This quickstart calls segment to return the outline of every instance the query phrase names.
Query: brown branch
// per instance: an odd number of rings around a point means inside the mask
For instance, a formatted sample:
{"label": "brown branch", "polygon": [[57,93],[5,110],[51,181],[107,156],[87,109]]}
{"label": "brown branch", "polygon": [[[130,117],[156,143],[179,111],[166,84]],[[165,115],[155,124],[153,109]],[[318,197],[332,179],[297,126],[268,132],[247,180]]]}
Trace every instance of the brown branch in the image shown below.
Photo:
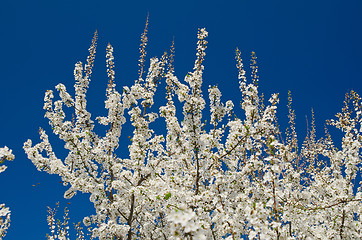
{"label": "brown branch", "polygon": [[347,203],[355,201],[362,201],[362,199],[351,199],[349,200],[342,200],[338,202],[322,207],[317,207],[309,209],[306,210],[322,210],[333,207],[340,204]]}
{"label": "brown branch", "polygon": [[340,239],[343,239],[343,232],[345,217],[345,210],[343,210],[342,215],[342,221],[340,229],[340,234],[339,232],[340,236]]}
{"label": "brown branch", "polygon": [[129,224],[128,238],[126,239],[131,240],[132,240],[132,226],[133,218],[134,208],[135,200],[135,196],[136,195],[132,194],[131,199],[131,207],[128,219],[127,220],[128,226]]}

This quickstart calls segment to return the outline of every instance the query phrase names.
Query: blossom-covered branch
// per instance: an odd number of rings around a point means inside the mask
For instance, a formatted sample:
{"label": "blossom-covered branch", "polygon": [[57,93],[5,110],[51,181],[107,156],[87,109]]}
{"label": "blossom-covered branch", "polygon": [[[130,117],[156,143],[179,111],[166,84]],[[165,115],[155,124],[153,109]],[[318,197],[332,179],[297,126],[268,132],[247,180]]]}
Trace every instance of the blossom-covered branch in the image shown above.
{"label": "blossom-covered branch", "polygon": [[[7,232],[7,230],[10,226],[10,218],[11,212],[8,207],[5,206],[5,204],[0,204],[0,240],[4,238]],[[5,171],[7,167],[5,165],[1,165],[3,164],[5,160],[12,160],[16,157],[12,154],[12,150],[5,146],[6,147],[0,148],[0,173],[4,172]]]}
{"label": "blossom-covered branch", "polygon": [[[54,134],[64,141],[68,155],[64,160],[57,157],[44,130],[40,130],[41,142],[34,145],[30,139],[24,145],[24,150],[38,169],[60,176],[69,188],[63,196],[71,199],[77,192],[88,193],[96,211],[95,215],[85,217],[83,223],[92,229],[92,238],[113,239],[240,239],[246,236],[250,239],[357,239],[362,237],[361,220],[361,183],[355,183],[361,168],[361,121],[362,106],[360,97],[353,91],[346,96],[345,105],[335,120],[329,121],[329,125],[341,130],[343,135],[341,149],[337,149],[326,127],[326,136],[318,140],[314,120],[303,144],[299,147],[291,95],[289,94],[288,114],[289,126],[285,133],[281,132],[277,120],[278,94],[272,94],[267,102],[263,102],[263,96],[259,91],[259,79],[256,53],[251,53],[251,82],[247,79],[240,50],[236,49],[236,65],[238,73],[242,115],[237,115],[238,110],[232,101],[222,102],[222,94],[217,86],[208,86],[208,103],[202,92],[204,67],[203,62],[206,55],[208,32],[204,29],[199,29],[197,37],[196,56],[193,69],[181,80],[175,75],[174,60],[175,51],[173,43],[169,54],[163,54],[161,58],[151,58],[147,70],[146,65],[147,25],[141,37],[139,68],[139,75],[132,86],[117,90],[113,47],[109,44],[106,50],[106,61],[108,80],[105,104],[107,115],[93,118],[88,110],[86,97],[94,60],[97,36],[95,32],[86,66],[79,62],[75,66],[75,95],[71,96],[63,84],[56,85],[60,99],[55,101],[53,91],[47,91],[44,100],[44,109]],[[166,84],[166,103],[160,107],[154,102],[156,91],[160,84]],[[97,134],[94,129],[96,123],[109,127],[105,134]],[[75,110],[73,119],[66,118],[65,106]],[[131,128],[133,132],[129,139],[121,133],[123,128]],[[128,144],[129,154],[118,151],[120,144]],[[164,122],[167,129],[154,129],[154,122]]]}

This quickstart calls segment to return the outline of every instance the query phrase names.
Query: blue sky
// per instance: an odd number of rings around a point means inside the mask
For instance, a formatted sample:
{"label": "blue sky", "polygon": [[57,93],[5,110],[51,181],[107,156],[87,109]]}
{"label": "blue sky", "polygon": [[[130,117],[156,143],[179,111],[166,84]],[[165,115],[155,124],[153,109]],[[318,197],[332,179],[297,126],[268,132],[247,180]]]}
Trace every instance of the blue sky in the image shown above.
{"label": "blue sky", "polygon": [[[71,222],[77,222],[92,209],[87,196],[79,194],[71,200],[63,200],[64,189],[57,176],[39,172],[26,157],[22,145],[29,138],[35,142],[39,142],[38,131],[40,126],[50,131],[42,108],[45,91],[53,88],[61,82],[71,89],[74,83],[73,74],[74,64],[78,61],[85,61],[94,31],[98,29],[99,39],[94,72],[89,92],[89,111],[95,116],[102,115],[107,81],[105,69],[105,47],[110,42],[114,48],[118,89],[124,85],[130,86],[137,77],[138,49],[146,18],[149,12],[149,32],[148,57],[161,56],[169,47],[174,36],[176,50],[175,65],[176,75],[181,79],[192,69],[195,57],[197,28],[205,27],[209,33],[204,78],[205,86],[217,84],[223,93],[223,100],[233,99],[236,104],[240,99],[234,56],[236,46],[240,49],[247,67],[251,50],[257,53],[260,76],[260,88],[268,98],[274,92],[280,92],[279,118],[283,128],[286,121],[287,91],[292,91],[293,105],[297,115],[297,129],[301,138],[306,136],[306,116],[314,109],[318,134],[322,134],[325,120],[331,118],[341,109],[345,93],[353,89],[362,95],[362,2],[357,0],[274,1],[270,0],[190,1],[132,1],[58,0],[46,1],[2,0],[0,10],[0,98],[0,145],[12,148],[17,159],[8,163],[8,169],[0,175],[0,203],[4,203],[12,209],[12,223],[6,239],[42,239],[48,231],[46,223],[46,206],[54,206],[57,201],[61,202],[61,208],[69,205]],[[62,144],[53,137],[51,141],[55,144],[55,148],[61,152]]]}

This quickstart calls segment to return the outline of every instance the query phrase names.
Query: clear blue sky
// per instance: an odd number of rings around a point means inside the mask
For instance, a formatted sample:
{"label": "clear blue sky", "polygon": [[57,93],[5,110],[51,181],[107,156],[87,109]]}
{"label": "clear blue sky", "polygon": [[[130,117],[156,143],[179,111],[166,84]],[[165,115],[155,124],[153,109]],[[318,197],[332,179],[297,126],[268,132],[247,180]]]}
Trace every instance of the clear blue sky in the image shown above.
{"label": "clear blue sky", "polygon": [[[301,138],[305,137],[306,127],[305,115],[310,115],[310,109],[314,108],[319,134],[323,134],[323,123],[341,109],[345,93],[352,89],[362,95],[362,1],[336,0],[273,1],[269,0],[194,1],[137,1],[55,0],[49,1],[2,0],[0,6],[0,98],[0,146],[9,146],[17,158],[8,164],[8,169],[0,175],[0,203],[4,203],[12,209],[12,223],[6,239],[43,239],[48,231],[46,221],[46,206],[54,206],[57,201],[70,208],[71,222],[78,222],[91,208],[87,196],[79,194],[69,201],[63,199],[64,187],[60,184],[57,176],[39,172],[26,157],[22,145],[30,137],[36,144],[39,140],[37,128],[42,127],[49,132],[49,128],[42,109],[44,92],[61,82],[71,89],[74,83],[73,70],[75,62],[85,60],[94,31],[98,29],[99,39],[94,72],[89,92],[89,109],[95,117],[103,113],[106,83],[105,60],[105,48],[109,41],[114,47],[118,89],[123,85],[130,85],[137,76],[138,49],[147,14],[150,15],[148,56],[160,56],[170,45],[174,36],[176,51],[175,65],[176,75],[182,79],[187,72],[192,70],[195,54],[197,28],[205,27],[209,33],[204,79],[206,85],[218,84],[224,95],[223,100],[233,99],[237,103],[240,99],[234,56],[235,48],[239,47],[242,52],[244,61],[247,66],[251,51],[257,52],[260,74],[260,87],[268,98],[272,92],[280,92],[279,118],[283,126],[286,119],[287,91],[291,90],[297,117],[297,129]],[[53,137],[57,151],[62,149],[62,144]]]}

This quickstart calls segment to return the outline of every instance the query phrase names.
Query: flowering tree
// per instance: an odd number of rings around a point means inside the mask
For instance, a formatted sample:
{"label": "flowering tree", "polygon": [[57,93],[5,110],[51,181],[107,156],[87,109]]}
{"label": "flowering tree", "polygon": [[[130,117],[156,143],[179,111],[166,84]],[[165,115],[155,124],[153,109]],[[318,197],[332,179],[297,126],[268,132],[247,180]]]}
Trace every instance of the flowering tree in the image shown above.
{"label": "flowering tree", "polygon": [[[92,229],[92,238],[113,239],[238,239],[247,237],[251,239],[357,239],[362,237],[361,226],[362,197],[360,183],[356,181],[361,165],[361,123],[362,107],[360,97],[353,91],[346,95],[345,106],[335,119],[327,123],[342,131],[343,136],[340,150],[335,146],[326,128],[326,137],[317,140],[314,122],[303,144],[299,149],[294,123],[295,117],[289,94],[289,127],[285,133],[280,132],[276,118],[278,94],[273,94],[265,105],[258,89],[258,71],[255,53],[251,56],[251,81],[247,81],[240,52],[236,49],[236,64],[239,75],[239,84],[242,101],[243,116],[236,116],[233,101],[221,102],[221,91],[215,85],[208,88],[208,100],[209,112],[205,110],[207,104],[202,92],[202,87],[207,31],[199,28],[196,58],[193,70],[186,75],[182,83],[174,74],[173,60],[174,49],[172,44],[170,53],[150,60],[149,69],[145,70],[147,35],[147,25],[141,37],[139,68],[139,77],[131,87],[124,87],[119,93],[116,88],[113,51],[111,44],[107,46],[106,62],[109,81],[106,92],[105,107],[109,114],[93,119],[87,109],[86,94],[90,81],[95,54],[97,37],[95,32],[86,65],[78,62],[75,67],[75,97],[70,95],[62,83],[55,86],[61,99],[54,101],[53,91],[46,91],[44,109],[54,134],[64,141],[68,156],[64,159],[59,159],[54,152],[45,131],[40,129],[41,142],[34,145],[30,139],[24,145],[25,152],[39,170],[58,175],[69,188],[64,194],[64,198],[72,198],[77,192],[88,193],[97,214],[84,218],[84,224]],[[117,156],[117,148],[126,142],[120,134],[128,119],[133,131],[129,146],[129,156]],[[166,79],[166,106],[154,107],[154,96],[161,79]],[[166,121],[166,128],[162,134],[152,128],[152,122]],[[103,136],[94,131],[95,121],[110,128]],[[64,107],[74,108],[74,119],[66,119]],[[57,234],[53,231],[50,239],[68,239],[67,233]],[[81,230],[78,239],[85,238]],[[55,221],[53,216],[48,222]]]}
{"label": "flowering tree", "polygon": [[[8,207],[5,207],[5,204],[0,204],[0,240],[4,238],[8,229],[10,225],[10,218],[11,212]],[[1,165],[2,164],[3,164],[5,160],[12,160],[14,159],[14,155],[12,154],[12,150],[5,146],[6,147],[0,148],[0,172],[1,173],[5,171],[7,167],[5,165]]]}

